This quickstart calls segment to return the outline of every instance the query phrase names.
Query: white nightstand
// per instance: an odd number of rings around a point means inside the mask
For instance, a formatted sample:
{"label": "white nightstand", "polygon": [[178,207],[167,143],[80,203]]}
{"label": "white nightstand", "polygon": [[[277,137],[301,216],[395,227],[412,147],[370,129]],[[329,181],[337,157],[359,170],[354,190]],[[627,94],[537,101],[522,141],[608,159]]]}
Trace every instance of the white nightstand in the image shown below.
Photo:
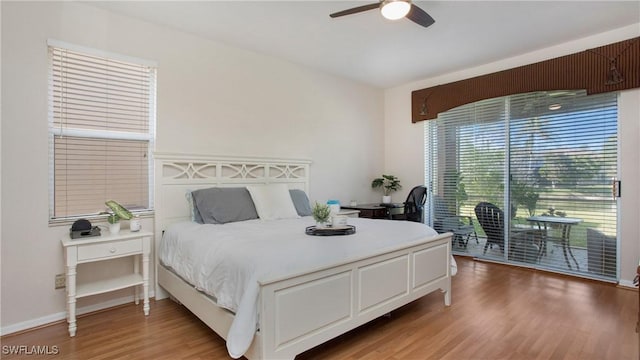
{"label": "white nightstand", "polygon": [[[71,239],[67,234],[61,241],[64,249],[66,269],[67,311],[67,320],[69,324],[69,332],[72,337],[76,335],[76,299],[82,297],[108,292],[130,287],[136,287],[134,294],[135,304],[139,303],[138,285],[142,285],[143,291],[143,310],[145,315],[149,315],[149,303],[148,296],[150,243],[153,233],[144,231],[132,232],[125,230],[116,235],[112,235],[107,232],[101,236],[75,239]],[[134,273],[95,282],[76,284],[76,270],[77,264],[93,262],[117,258],[127,256],[134,256]],[[140,274],[140,256],[142,256],[142,274]]]}

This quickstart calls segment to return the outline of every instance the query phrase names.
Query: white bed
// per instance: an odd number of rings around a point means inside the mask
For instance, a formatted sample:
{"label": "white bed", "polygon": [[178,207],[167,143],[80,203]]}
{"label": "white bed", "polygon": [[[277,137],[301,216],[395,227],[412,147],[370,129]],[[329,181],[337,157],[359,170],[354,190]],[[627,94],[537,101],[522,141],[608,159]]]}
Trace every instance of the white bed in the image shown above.
{"label": "white bed", "polygon": [[[186,155],[156,154],[156,299],[164,298],[169,294],[182,303],[217,333],[227,340],[230,355],[237,357],[243,355],[250,359],[292,359],[298,354],[436,290],[444,291],[444,303],[449,306],[451,298],[451,234],[438,235],[429,228],[418,224],[384,220],[350,219],[357,228],[356,234],[342,237],[313,237],[304,234],[304,227],[313,224],[312,218],[266,221],[254,220],[222,225],[198,225],[190,222],[190,210],[185,197],[185,191],[211,187],[228,187],[280,183],[294,189],[308,190],[310,162],[305,160],[217,157]],[[173,259],[184,259],[186,255],[175,256],[169,251],[160,260],[161,234],[172,225],[170,232],[181,229],[180,234],[199,233],[207,227],[217,232],[213,236],[221,239],[235,231],[263,234],[263,238],[283,246],[280,251],[253,248],[254,243],[239,244],[237,249],[251,249],[254,272],[240,276],[239,287],[230,291],[255,295],[230,300],[223,296],[219,302],[205,293],[207,276],[192,276],[188,273],[176,274],[191,266],[188,262],[176,261],[171,269],[162,265]],[[277,261],[281,267],[270,266],[262,260],[277,259],[279,255],[294,261]],[[401,242],[394,236],[398,231],[409,235]],[[304,251],[310,249],[323,256],[309,256]],[[253,337],[256,322],[260,326]],[[294,235],[298,227],[301,236]],[[332,241],[336,246],[324,246]]]}

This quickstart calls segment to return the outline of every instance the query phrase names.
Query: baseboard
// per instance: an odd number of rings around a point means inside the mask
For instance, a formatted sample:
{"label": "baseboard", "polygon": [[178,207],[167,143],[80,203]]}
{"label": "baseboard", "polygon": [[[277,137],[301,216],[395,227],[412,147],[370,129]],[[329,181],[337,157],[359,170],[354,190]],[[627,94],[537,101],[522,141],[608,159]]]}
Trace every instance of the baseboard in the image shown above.
{"label": "baseboard", "polygon": [[632,280],[630,280],[620,279],[618,286],[628,288],[637,290],[638,288],[636,285],[635,286]]}
{"label": "baseboard", "polygon": [[[61,321],[66,319],[66,311],[65,311],[14,324],[3,326],[0,330],[0,336],[2,336],[39,327]],[[114,299],[101,303],[83,307],[77,308],[77,315],[81,315],[101,310],[103,310],[135,301],[133,295],[130,296]],[[150,299],[154,297],[154,291],[150,291],[149,294]]]}

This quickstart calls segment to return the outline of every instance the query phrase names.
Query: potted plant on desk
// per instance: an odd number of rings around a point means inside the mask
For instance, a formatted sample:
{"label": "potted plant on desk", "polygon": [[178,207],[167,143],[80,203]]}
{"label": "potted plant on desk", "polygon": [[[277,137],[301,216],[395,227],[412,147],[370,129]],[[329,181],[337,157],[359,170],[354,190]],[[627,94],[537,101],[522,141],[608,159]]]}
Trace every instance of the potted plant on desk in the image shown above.
{"label": "potted plant on desk", "polygon": [[402,188],[400,184],[400,180],[396,176],[392,175],[384,175],[383,173],[382,177],[374,179],[371,184],[372,188],[374,189],[378,188],[382,188],[383,192],[383,196],[382,201],[384,203],[391,203],[391,193],[392,193]]}

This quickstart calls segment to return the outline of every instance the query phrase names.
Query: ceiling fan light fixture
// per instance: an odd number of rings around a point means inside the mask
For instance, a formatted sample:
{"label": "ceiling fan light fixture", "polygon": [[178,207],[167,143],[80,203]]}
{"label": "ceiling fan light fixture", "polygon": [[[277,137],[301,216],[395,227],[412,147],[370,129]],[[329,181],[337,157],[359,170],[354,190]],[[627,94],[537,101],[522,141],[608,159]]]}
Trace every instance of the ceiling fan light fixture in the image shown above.
{"label": "ceiling fan light fixture", "polygon": [[402,18],[406,16],[410,10],[411,6],[410,2],[405,0],[384,0],[380,8],[381,13],[386,19],[393,20],[397,20]]}

